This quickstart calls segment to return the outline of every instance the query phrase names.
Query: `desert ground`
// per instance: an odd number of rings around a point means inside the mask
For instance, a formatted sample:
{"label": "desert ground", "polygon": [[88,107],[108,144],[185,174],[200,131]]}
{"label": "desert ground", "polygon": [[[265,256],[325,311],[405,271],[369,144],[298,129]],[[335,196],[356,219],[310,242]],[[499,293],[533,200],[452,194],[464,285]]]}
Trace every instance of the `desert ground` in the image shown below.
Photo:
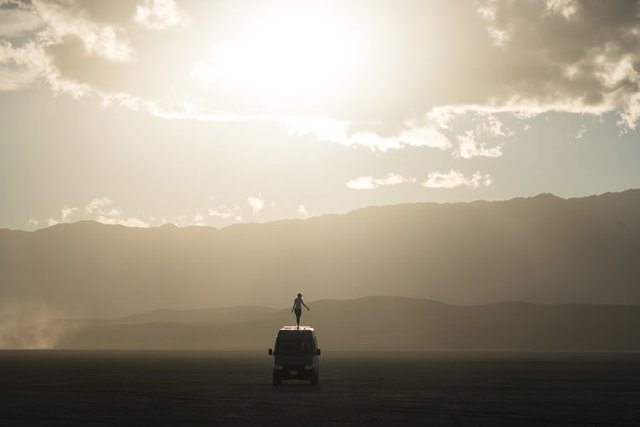
{"label": "desert ground", "polygon": [[137,351],[0,351],[1,425],[156,425],[245,424],[331,424],[340,425],[392,423],[442,425],[637,425],[640,421],[640,353],[388,352],[324,352],[322,356],[320,385],[316,387],[297,381],[286,382],[280,388],[271,385],[271,358],[265,353],[256,351],[233,352]]}

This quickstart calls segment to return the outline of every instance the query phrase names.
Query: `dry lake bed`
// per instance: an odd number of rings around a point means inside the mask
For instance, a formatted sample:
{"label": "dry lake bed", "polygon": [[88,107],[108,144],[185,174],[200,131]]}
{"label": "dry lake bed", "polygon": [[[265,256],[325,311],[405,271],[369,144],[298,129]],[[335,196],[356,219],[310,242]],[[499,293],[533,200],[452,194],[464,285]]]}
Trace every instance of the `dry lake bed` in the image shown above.
{"label": "dry lake bed", "polygon": [[584,353],[421,352],[356,352],[324,351],[321,360],[320,386],[291,380],[280,387],[271,386],[271,359],[265,352],[182,351],[21,351],[0,350],[0,425],[218,425],[222,424],[307,425],[325,424],[342,425],[376,424],[433,425],[640,425],[640,354]]}

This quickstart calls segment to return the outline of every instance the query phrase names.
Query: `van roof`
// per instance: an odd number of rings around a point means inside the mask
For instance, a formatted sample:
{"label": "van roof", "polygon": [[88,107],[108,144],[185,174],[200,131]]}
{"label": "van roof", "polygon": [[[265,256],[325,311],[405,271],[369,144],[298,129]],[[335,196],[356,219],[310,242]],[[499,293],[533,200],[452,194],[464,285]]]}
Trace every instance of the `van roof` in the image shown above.
{"label": "van roof", "polygon": [[282,331],[309,331],[313,332],[314,330],[314,328],[307,326],[299,326],[301,327],[293,326],[284,326],[279,330]]}

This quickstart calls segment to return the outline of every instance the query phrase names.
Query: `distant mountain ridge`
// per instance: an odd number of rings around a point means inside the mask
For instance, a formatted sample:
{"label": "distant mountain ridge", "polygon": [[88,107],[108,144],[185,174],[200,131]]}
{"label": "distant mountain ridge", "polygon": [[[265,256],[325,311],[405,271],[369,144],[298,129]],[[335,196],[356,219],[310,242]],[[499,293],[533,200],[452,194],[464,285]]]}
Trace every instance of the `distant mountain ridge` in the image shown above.
{"label": "distant mountain ridge", "polygon": [[34,232],[0,230],[0,293],[5,301],[31,299],[42,301],[75,316],[111,318],[165,307],[182,308],[250,305],[288,307],[299,290],[311,299],[346,299],[372,295],[392,295],[426,298],[456,304],[483,304],[510,300],[543,303],[640,304],[640,189],[628,191],[568,200],[548,195],[502,201],[443,204],[421,203],[365,208],[343,215],[329,215],[302,220],[287,220],[261,224],[240,224],[221,229],[202,227],[179,228],[170,226],[143,229],[87,222],[59,225]]}
{"label": "distant mountain ridge", "polygon": [[[309,302],[312,311],[303,313],[303,324],[313,326],[316,330],[321,347],[327,350],[353,349],[416,350],[449,350],[566,351],[640,351],[640,306],[581,305],[577,304],[545,305],[522,303],[501,303],[478,306],[455,306],[427,300],[396,297],[365,297],[352,300],[325,300]],[[288,309],[274,312],[264,309],[262,318],[229,322],[219,318],[218,322],[202,323],[172,322],[173,314],[165,313],[167,317],[154,316],[153,322],[141,323],[138,316],[131,317],[131,324],[124,321],[85,323],[68,331],[57,343],[57,348],[104,349],[242,349],[263,350],[273,345],[274,335],[281,326],[292,323],[293,316]],[[232,314],[235,308],[219,309]]]}
{"label": "distant mountain ridge", "polygon": [[216,324],[227,324],[257,320],[266,318],[276,313],[281,310],[272,308],[255,306],[242,306],[238,307],[228,307],[208,309],[181,310],[161,309],[135,315],[108,320],[111,323],[134,324],[151,323],[193,323]]}

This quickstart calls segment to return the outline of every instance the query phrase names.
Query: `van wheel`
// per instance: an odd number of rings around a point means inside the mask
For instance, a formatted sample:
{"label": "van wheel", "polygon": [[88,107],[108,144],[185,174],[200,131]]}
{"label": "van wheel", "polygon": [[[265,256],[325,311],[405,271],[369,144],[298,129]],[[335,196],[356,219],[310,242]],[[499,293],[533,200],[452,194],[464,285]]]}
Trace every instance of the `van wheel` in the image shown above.
{"label": "van wheel", "polygon": [[316,369],[314,372],[312,378],[311,376],[310,384],[313,385],[318,385],[319,381],[319,369]]}
{"label": "van wheel", "polygon": [[273,373],[273,385],[276,386],[280,386],[282,383],[282,379],[280,373],[274,370]]}

